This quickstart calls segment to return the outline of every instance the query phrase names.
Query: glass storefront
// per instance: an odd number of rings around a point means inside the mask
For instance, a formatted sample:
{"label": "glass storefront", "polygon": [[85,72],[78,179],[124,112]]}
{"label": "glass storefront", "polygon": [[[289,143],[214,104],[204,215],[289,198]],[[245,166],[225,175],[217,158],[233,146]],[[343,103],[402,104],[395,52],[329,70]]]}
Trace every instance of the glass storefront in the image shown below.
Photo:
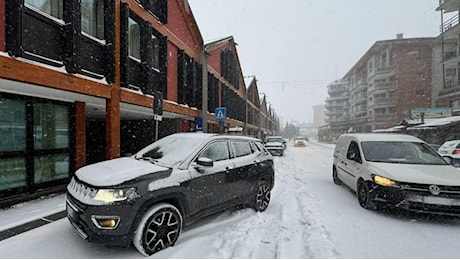
{"label": "glass storefront", "polygon": [[69,177],[71,166],[71,127],[70,118],[72,106],[64,103],[52,103],[44,100],[1,94],[0,99],[0,140],[0,192],[11,191],[20,188],[30,188],[43,187],[50,183],[65,180]]}

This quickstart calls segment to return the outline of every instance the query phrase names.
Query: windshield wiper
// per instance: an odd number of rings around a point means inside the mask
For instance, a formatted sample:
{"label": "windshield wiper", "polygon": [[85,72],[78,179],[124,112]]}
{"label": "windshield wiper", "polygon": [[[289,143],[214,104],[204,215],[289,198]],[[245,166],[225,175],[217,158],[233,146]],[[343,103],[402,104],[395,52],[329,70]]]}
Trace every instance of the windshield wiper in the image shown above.
{"label": "windshield wiper", "polygon": [[158,162],[158,160],[156,159],[151,158],[153,157],[143,157],[145,156],[137,158],[138,159],[147,160],[154,164],[157,164]]}

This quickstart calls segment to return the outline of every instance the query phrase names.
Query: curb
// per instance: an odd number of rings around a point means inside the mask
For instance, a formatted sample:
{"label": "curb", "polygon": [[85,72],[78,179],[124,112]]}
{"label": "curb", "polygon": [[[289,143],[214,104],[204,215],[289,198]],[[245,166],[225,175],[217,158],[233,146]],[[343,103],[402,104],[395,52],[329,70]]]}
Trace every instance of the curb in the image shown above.
{"label": "curb", "polygon": [[0,241],[1,241],[14,236],[33,229],[40,227],[44,225],[55,221],[63,218],[67,215],[66,211],[60,211],[62,212],[55,213],[42,218],[25,223],[18,226],[1,231],[0,232]]}

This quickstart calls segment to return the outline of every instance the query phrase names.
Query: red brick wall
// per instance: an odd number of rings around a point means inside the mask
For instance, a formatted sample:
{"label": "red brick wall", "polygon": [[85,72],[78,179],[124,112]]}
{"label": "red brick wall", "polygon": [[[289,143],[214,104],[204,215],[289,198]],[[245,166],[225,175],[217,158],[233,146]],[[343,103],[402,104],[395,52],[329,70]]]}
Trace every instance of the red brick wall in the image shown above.
{"label": "red brick wall", "polygon": [[[398,89],[395,94],[398,101],[397,111],[396,111],[399,117],[407,118],[410,117],[410,110],[416,108],[427,107],[431,107],[431,74],[432,48],[426,44],[408,44],[394,48],[393,51],[396,55],[396,61],[398,73],[397,77]],[[416,89],[423,91],[424,95],[416,95]],[[420,74],[424,74],[424,78],[420,78]]]}

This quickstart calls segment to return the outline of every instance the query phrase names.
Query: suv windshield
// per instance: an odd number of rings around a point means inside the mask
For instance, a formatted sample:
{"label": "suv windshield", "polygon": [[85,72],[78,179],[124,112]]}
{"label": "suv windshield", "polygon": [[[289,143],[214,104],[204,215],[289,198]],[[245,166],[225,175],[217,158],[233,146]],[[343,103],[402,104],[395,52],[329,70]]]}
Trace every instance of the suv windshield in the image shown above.
{"label": "suv windshield", "polygon": [[266,142],[268,143],[269,142],[276,142],[283,143],[283,139],[281,138],[267,138]]}
{"label": "suv windshield", "polygon": [[376,141],[361,142],[361,144],[364,156],[367,161],[374,162],[394,163],[413,164],[442,165],[448,164],[431,148],[426,144],[422,143],[410,142]]}
{"label": "suv windshield", "polygon": [[198,147],[203,141],[202,139],[198,138],[187,137],[174,135],[172,135],[161,139],[144,148],[135,155],[135,159],[146,158],[162,166],[171,167],[181,162],[186,159],[188,155]]}

